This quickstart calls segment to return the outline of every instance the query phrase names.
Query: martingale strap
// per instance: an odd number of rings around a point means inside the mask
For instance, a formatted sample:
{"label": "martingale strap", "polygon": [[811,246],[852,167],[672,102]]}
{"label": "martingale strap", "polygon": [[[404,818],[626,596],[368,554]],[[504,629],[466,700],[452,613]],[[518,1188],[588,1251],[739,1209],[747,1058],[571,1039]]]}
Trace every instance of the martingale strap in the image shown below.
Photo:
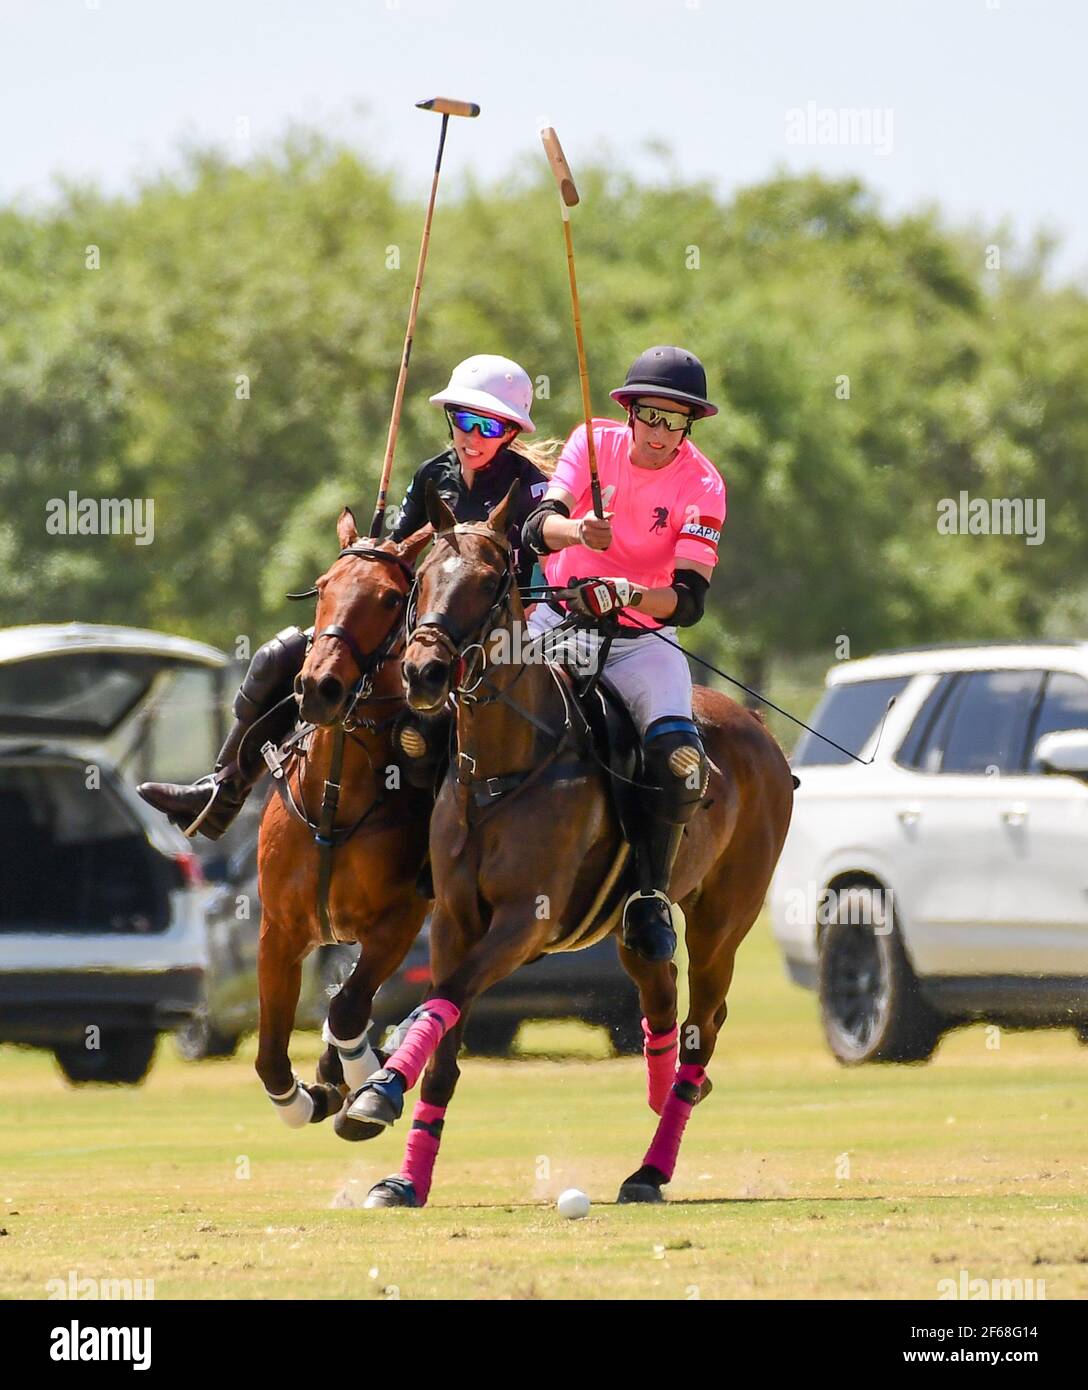
{"label": "martingale strap", "polygon": [[332,929],[328,903],[334,843],[333,832],[341,787],[340,782],[343,760],[345,735],[342,726],[337,726],[334,735],[333,748],[328,776],[325,782],[317,832],[315,838],[319,858],[318,867],[317,902],[322,940],[324,944],[333,944],[336,939]]}

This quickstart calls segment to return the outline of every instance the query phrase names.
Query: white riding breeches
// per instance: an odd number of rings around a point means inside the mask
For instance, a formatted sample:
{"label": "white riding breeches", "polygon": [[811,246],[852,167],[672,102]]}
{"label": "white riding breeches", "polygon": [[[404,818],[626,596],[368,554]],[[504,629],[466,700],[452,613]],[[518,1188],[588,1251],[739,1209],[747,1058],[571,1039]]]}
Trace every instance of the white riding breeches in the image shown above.
{"label": "white riding breeches", "polygon": [[[664,716],[692,719],[692,682],[686,657],[680,650],[648,634],[634,637],[614,639],[605,658],[604,673],[629,709],[640,735],[644,737],[648,726]],[[546,658],[585,674],[596,668],[602,635],[591,629],[575,628],[541,642],[542,653]],[[540,636],[565,620],[545,603],[538,603],[528,621],[529,637]],[[675,627],[667,626],[659,630],[674,643],[677,639]]]}

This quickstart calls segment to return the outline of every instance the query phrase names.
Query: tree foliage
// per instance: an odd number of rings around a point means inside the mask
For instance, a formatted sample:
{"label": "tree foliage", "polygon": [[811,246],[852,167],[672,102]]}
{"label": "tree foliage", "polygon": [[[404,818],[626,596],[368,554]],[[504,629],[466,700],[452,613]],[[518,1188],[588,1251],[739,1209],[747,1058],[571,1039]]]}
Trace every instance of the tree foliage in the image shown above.
{"label": "tree foliage", "polygon": [[[666,172],[649,183],[606,165],[578,170],[584,200],[574,215],[578,268],[596,413],[636,352],[656,342],[683,342],[704,358],[722,414],[698,427],[697,441],[728,478],[731,511],[699,647],[740,655],[749,670],[777,652],[826,652],[845,634],[854,654],[901,642],[1041,634],[1083,627],[1088,580],[1080,508],[1088,489],[1088,305],[1081,289],[1050,285],[1045,243],[988,270],[986,235],[945,227],[934,210],[891,220],[860,181],[778,176],[726,200]],[[372,511],[416,258],[423,208],[378,161],[298,132],[273,153],[241,168],[209,152],[193,153],[182,176],[153,181],[125,200],[69,186],[50,210],[0,209],[0,565],[5,623],[76,619],[153,625],[229,645],[242,633],[257,641],[298,616],[282,595],[311,581],[334,555],[333,518],[348,501],[365,529]],[[418,462],[444,446],[444,421],[427,401],[459,358],[484,350],[515,356],[540,383],[535,413],[543,433],[566,435],[581,409],[555,188],[541,158],[532,176],[441,190],[391,493],[396,497]],[[1023,536],[948,536],[937,532],[937,503],[964,491],[973,496],[1045,499],[1046,543],[1028,547]],[[139,548],[130,536],[48,536],[45,504],[68,495],[154,499],[154,544]]]}

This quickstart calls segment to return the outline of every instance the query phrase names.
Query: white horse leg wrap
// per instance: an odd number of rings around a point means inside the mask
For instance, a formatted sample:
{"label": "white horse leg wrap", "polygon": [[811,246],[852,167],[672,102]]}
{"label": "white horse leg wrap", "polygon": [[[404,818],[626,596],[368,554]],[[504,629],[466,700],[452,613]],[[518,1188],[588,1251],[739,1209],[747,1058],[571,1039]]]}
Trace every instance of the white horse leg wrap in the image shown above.
{"label": "white horse leg wrap", "polygon": [[368,1038],[369,1025],[355,1039],[348,1041],[335,1038],[326,1019],[322,1032],[323,1040],[336,1048],[341,1060],[345,1081],[351,1093],[357,1091],[368,1078],[380,1068],[380,1060],[370,1046]]}
{"label": "white horse leg wrap", "polygon": [[285,1124],[292,1128],[300,1128],[309,1123],[314,1109],[313,1099],[301,1085],[296,1077],[295,1083],[291,1090],[281,1095],[274,1095],[266,1091],[269,1098],[275,1106]]}

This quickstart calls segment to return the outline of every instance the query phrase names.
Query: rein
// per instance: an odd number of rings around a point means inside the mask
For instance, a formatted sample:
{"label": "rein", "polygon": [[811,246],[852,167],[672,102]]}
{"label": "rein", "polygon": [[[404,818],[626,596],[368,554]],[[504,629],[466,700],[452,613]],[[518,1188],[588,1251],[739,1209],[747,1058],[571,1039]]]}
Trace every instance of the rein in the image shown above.
{"label": "rein", "polygon": [[[484,644],[502,617],[510,615],[509,604],[514,578],[511,546],[482,523],[461,523],[453,529],[455,533],[476,535],[494,544],[502,554],[504,567],[497,596],[481,620],[467,633],[458,632],[446,613],[435,609],[417,618],[417,592],[425,567],[416,578],[407,613],[408,643],[432,633],[457,665],[453,693],[459,704],[483,709],[500,701],[552,741],[552,748],[531,770],[490,777],[477,776],[477,759],[466,749],[458,749],[456,772],[457,783],[472,790],[477,807],[492,806],[498,798],[540,780],[557,760],[567,734],[573,729],[572,712],[577,709],[563,682],[548,662],[544,664],[560,691],[564,707],[563,725],[555,729],[511,697],[509,692],[529,668],[524,662],[506,689],[498,687],[487,672]],[[480,666],[471,685],[463,684],[467,653],[476,648],[480,650]],[[475,693],[484,684],[493,692],[485,697]],[[435,546],[448,535],[444,534],[435,537]],[[426,564],[434,562],[434,551]]]}

